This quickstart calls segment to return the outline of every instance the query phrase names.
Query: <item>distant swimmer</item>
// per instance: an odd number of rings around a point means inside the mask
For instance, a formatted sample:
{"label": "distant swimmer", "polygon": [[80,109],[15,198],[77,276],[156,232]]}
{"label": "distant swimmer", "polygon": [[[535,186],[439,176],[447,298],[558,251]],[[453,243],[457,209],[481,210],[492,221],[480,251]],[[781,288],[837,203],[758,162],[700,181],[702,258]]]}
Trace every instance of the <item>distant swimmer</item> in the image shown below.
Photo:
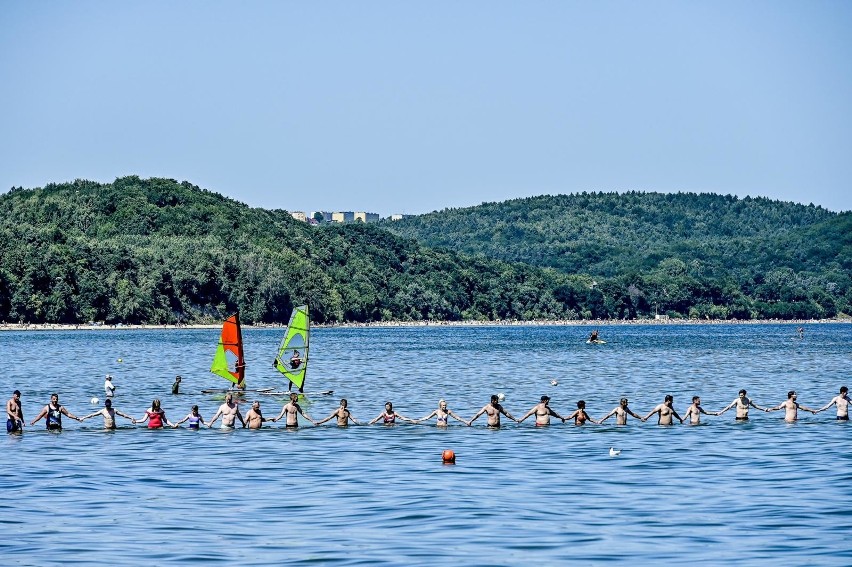
{"label": "distant swimmer", "polygon": [[222,403],[208,424],[210,428],[220,416],[222,418],[221,429],[234,429],[238,418],[243,427],[246,427],[245,421],[239,410],[238,406],[233,400],[232,394],[230,392],[226,394],[224,403]]}
{"label": "distant swimmer", "polygon": [[198,430],[200,427],[200,425],[207,425],[203,418],[200,414],[198,405],[193,405],[189,414],[180,420],[175,423],[175,427],[179,427],[183,422],[188,422],[188,428],[194,430]]}
{"label": "distant swimmer", "polygon": [[683,421],[689,420],[690,425],[698,425],[700,422],[700,414],[719,416],[719,412],[706,412],[701,406],[701,401],[699,396],[693,396],[692,403],[688,408],[685,413]]}
{"label": "distant swimmer", "polygon": [[801,405],[796,401],[797,397],[797,393],[794,391],[788,391],[788,399],[773,408],[768,408],[763,411],[770,412],[785,409],[785,422],[796,422],[798,418],[798,410],[807,411],[816,414],[818,410],[811,409]]}
{"label": "distant swimmer", "polygon": [[797,333],[799,338],[802,339],[804,338],[804,328],[802,327],[798,327],[797,329]]}
{"label": "distant swimmer", "polygon": [[596,424],[600,424],[602,422],[592,419],[586,411],[586,402],[580,399],[577,403],[577,409],[572,413],[563,419],[563,422],[573,420],[575,425],[584,425],[586,421],[589,421]]}
{"label": "distant swimmer", "polygon": [[253,401],[251,409],[247,413],[245,417],[245,426],[249,429],[260,429],[263,422],[267,421],[262,415],[259,401]]}
{"label": "distant swimmer", "polygon": [[59,404],[59,395],[55,393],[51,395],[50,403],[44,407],[38,415],[31,423],[32,426],[39,421],[43,416],[46,420],[46,425],[48,430],[57,431],[62,431],[62,416],[64,415],[77,421],[83,421],[78,417],[73,415],[63,406]]}
{"label": "distant swimmer", "polygon": [[746,421],[749,419],[748,414],[750,406],[761,411],[767,411],[767,409],[754,404],[752,400],[747,397],[747,392],[745,389],[741,389],[737,398],[733,400],[730,404],[715,414],[716,415],[722,415],[730,409],[736,407],[736,421]]}
{"label": "distant swimmer", "polygon": [[848,410],[850,402],[852,402],[848,396],[848,388],[845,386],[841,386],[839,395],[832,398],[830,402],[816,411],[819,412],[825,411],[833,405],[837,406],[836,420],[847,421],[849,420]]}
{"label": "distant swimmer", "polygon": [[301,407],[298,403],[298,394],[294,393],[290,393],[290,402],[283,407],[279,415],[268,421],[276,422],[286,415],[285,425],[289,428],[294,428],[298,427],[298,416],[300,415],[315,425],[317,424],[308,416],[304,413]]}
{"label": "distant swimmer", "polygon": [[492,395],[490,399],[490,403],[477,412],[468,422],[469,426],[471,424],[483,414],[487,414],[487,423],[488,427],[499,428],[501,424],[500,419],[501,414],[512,420],[517,422],[518,420],[507,411],[503,407],[499,402],[499,399],[497,395]]}
{"label": "distant swimmer", "polygon": [[683,419],[679,416],[673,407],[673,395],[665,395],[664,402],[658,405],[642,419],[643,422],[648,420],[653,414],[658,414],[658,425],[672,425],[673,421],[672,417],[677,418],[682,425]]}
{"label": "distant swimmer", "polygon": [[350,422],[355,425],[359,424],[357,421],[348,409],[348,401],[345,399],[341,399],[339,407],[332,412],[329,416],[316,422],[315,425],[320,425],[335,418],[337,419],[337,425],[340,427],[346,427]]}
{"label": "distant swimmer", "polygon": [[166,424],[170,427],[174,427],[174,424],[167,419],[165,412],[161,407],[161,403],[159,399],[154,399],[150,408],[145,411],[145,416],[135,421],[135,423],[145,423],[147,420],[147,425],[148,429],[162,429]]}
{"label": "distant swimmer", "polygon": [[528,417],[535,414],[535,426],[539,427],[550,425],[550,417],[552,416],[564,422],[565,419],[549,407],[550,397],[546,395],[542,395],[539,403],[534,406],[516,422],[521,423]]}
{"label": "distant swimmer", "polygon": [[172,386],[172,394],[174,395],[178,395],[179,393],[180,386],[182,381],[182,377],[179,375],[177,375],[174,382]]}
{"label": "distant swimmer", "polygon": [[104,408],[90,414],[82,417],[81,421],[101,415],[104,421],[104,429],[116,429],[116,421],[115,416],[117,415],[129,420],[135,424],[136,420],[132,417],[112,407],[112,400],[108,398],[104,401]]}
{"label": "distant swimmer", "polygon": [[386,402],[384,411],[368,423],[370,425],[374,424],[381,420],[386,425],[391,425],[395,424],[397,419],[411,423],[416,423],[413,419],[403,416],[394,411],[392,403],[388,401]]}
{"label": "distant swimmer", "polygon": [[436,417],[436,427],[447,427],[449,424],[448,419],[451,417],[456,420],[469,426],[469,423],[449,409],[445,400],[441,399],[438,403],[438,408],[426,416],[415,421],[415,423],[420,423],[429,420],[433,417]]}
{"label": "distant swimmer", "polygon": [[15,390],[12,396],[7,402],[6,406],[7,418],[7,433],[22,432],[24,425],[24,419],[20,400],[21,396],[21,392],[19,390]]}
{"label": "distant swimmer", "polygon": [[599,420],[601,424],[614,414],[616,417],[616,425],[627,425],[627,416],[629,415],[641,421],[643,419],[628,408],[628,398],[621,398],[619,406],[615,407],[611,412]]}
{"label": "distant swimmer", "polygon": [[115,390],[116,388],[112,381],[113,377],[109,374],[105,375],[104,389],[105,395],[107,398],[115,396]]}

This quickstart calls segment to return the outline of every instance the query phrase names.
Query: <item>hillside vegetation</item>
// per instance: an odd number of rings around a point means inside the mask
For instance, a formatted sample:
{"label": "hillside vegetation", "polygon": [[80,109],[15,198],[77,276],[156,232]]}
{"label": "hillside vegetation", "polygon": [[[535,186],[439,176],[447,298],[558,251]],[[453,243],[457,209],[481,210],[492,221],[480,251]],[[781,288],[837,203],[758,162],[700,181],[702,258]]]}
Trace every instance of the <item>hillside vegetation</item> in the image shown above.
{"label": "hillside vegetation", "polygon": [[770,200],[703,194],[630,193],[591,193],[527,198],[460,209],[451,209],[384,224],[389,230],[428,245],[473,255],[557,269],[565,274],[584,275],[595,280],[602,295],[583,293],[566,301],[570,306],[584,304],[583,310],[612,317],[646,315],[658,312],[678,316],[722,318],[807,318],[830,317],[849,309],[852,260],[852,214],[837,214],[812,205],[807,206]]}

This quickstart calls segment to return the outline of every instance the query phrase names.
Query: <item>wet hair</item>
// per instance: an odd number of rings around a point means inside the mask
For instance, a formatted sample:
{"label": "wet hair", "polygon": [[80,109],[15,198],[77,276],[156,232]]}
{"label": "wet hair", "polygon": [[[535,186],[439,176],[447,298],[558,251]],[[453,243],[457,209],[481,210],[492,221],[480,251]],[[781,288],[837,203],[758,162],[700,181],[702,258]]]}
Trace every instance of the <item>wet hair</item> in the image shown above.
{"label": "wet hair", "polygon": [[158,399],[153,399],[151,409],[154,411],[160,411],[160,400]]}
{"label": "wet hair", "polygon": [[178,374],[175,378],[176,381],[181,381],[182,379],[183,378],[179,375]]}
{"label": "wet hair", "polygon": [[193,405],[192,407],[192,411],[196,411],[196,413],[199,409],[198,405]]}
{"label": "wet hair", "polygon": [[438,403],[439,407],[442,404],[446,404],[446,401],[444,399],[440,399]]}
{"label": "wet hair", "polygon": [[541,402],[549,401],[550,399],[550,397],[546,395],[542,395],[541,398]]}
{"label": "wet hair", "polygon": [[386,407],[390,406],[391,410],[393,406],[392,402],[388,401],[386,402],[385,403],[385,407]]}
{"label": "wet hair", "polygon": [[108,397],[104,402],[105,407],[110,407],[112,404],[111,400]]}
{"label": "wet hair", "polygon": [[628,403],[628,399],[626,398],[621,398],[620,403],[622,404],[626,404]]}
{"label": "wet hair", "polygon": [[741,389],[739,392],[739,394],[745,394],[748,392],[744,389]]}
{"label": "wet hair", "polygon": [[669,401],[673,401],[673,396],[671,395],[666,395],[664,399],[664,401],[669,402]]}
{"label": "wet hair", "polygon": [[58,393],[52,393],[50,397],[52,398],[55,397],[58,399],[59,396]]}
{"label": "wet hair", "polygon": [[491,402],[493,403],[498,401],[499,399],[498,394],[497,396],[496,394],[491,396]]}
{"label": "wet hair", "polygon": [[792,396],[796,395],[796,392],[794,390],[788,391],[787,395],[789,397],[787,398],[792,398]]}
{"label": "wet hair", "polygon": [[700,399],[700,396],[693,396],[692,399],[693,403]]}
{"label": "wet hair", "polygon": [[348,403],[347,399],[343,398],[341,400],[341,404],[346,405],[348,405]]}
{"label": "wet hair", "polygon": [[587,403],[583,400],[579,400],[577,403],[577,408],[580,409],[584,409],[586,404]]}
{"label": "wet hair", "polygon": [[[846,386],[842,386],[840,389],[840,393],[844,393],[848,392],[848,388]],[[18,392],[16,391],[16,393],[20,393]]]}
{"label": "wet hair", "polygon": [[21,392],[19,390],[15,390],[13,393],[13,395],[21,396]]}

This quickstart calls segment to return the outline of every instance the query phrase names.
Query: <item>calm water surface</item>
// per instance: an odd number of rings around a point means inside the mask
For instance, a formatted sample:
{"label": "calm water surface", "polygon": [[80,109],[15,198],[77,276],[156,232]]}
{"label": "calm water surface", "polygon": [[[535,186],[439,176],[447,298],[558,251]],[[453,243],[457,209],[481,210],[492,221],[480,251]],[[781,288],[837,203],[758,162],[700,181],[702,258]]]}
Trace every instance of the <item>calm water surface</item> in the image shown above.
{"label": "calm water surface", "polygon": [[[161,563],[210,564],[423,565],[451,561],[453,565],[601,564],[621,562],[671,564],[692,560],[715,564],[852,565],[852,461],[849,424],[835,422],[833,410],[786,425],[782,413],[752,412],[751,422],[735,424],[733,410],[721,417],[705,417],[701,426],[659,427],[654,422],[534,428],[530,420],[489,431],[482,417],[473,427],[412,425],[337,428],[333,423],[291,431],[274,424],[260,431],[180,430],[149,431],[121,419],[118,431],[102,432],[100,417],[80,424],[67,419],[62,434],[46,433],[43,422],[2,440],[0,552],[4,564],[126,564]],[[609,412],[625,395],[636,413],[646,414],[670,392],[681,414],[697,393],[708,411],[722,409],[745,387],[758,405],[778,405],[793,388],[804,406],[821,407],[849,380],[852,325],[811,325],[800,341],[791,325],[697,326],[601,327],[607,345],[586,345],[583,327],[441,327],[314,330],[307,391],[334,389],[334,396],[310,396],[305,409],[315,419],[328,416],[345,396],[356,419],[366,421],[378,415],[388,399],[403,416],[423,417],[444,397],[452,410],[468,418],[501,391],[508,411],[521,416],[546,392],[555,411],[568,414],[582,398],[593,418]],[[219,331],[185,330],[0,333],[0,348],[8,367],[0,378],[4,399],[20,388],[27,420],[34,418],[55,390],[69,411],[81,416],[96,410],[89,399],[103,396],[103,374],[114,374],[116,408],[139,417],[157,396],[172,421],[182,418],[196,402],[208,419],[222,401],[199,391],[228,384],[208,372]],[[280,386],[271,364],[282,330],[244,330],[250,387]],[[272,417],[285,402],[278,397],[260,397],[265,415]],[[174,375],[184,376],[182,395],[169,394]],[[444,448],[457,452],[456,465],[441,464]],[[621,456],[610,458],[609,447],[621,448]]]}

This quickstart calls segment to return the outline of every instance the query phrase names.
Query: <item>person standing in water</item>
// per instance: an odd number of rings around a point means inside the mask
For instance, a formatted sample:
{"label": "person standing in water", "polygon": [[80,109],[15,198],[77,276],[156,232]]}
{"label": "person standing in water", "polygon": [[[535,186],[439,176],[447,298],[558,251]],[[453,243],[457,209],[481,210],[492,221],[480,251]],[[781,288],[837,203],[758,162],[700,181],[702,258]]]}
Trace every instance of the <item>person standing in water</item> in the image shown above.
{"label": "person standing in water", "polygon": [[200,425],[207,425],[203,418],[200,414],[198,405],[193,405],[190,412],[187,416],[175,423],[175,427],[179,426],[183,423],[189,421],[188,428],[194,430],[198,430],[200,427]]}
{"label": "person standing in water", "polygon": [[232,394],[230,392],[226,394],[224,403],[220,406],[208,425],[210,428],[221,415],[222,418],[221,429],[234,429],[236,421],[238,418],[244,428],[246,426],[245,421],[239,410],[238,406],[233,400]]}
{"label": "person standing in water", "polygon": [[447,407],[447,402],[441,398],[438,403],[438,408],[425,417],[415,420],[414,423],[420,423],[428,420],[435,416],[436,420],[436,427],[447,427],[449,416],[460,422],[469,426],[470,424]]}
{"label": "person standing in water", "polygon": [[80,418],[72,414],[63,406],[59,404],[59,398],[57,393],[53,393],[51,397],[50,403],[44,407],[38,415],[31,423],[32,426],[44,416],[46,419],[46,426],[48,430],[57,431],[62,431],[62,416],[64,415],[77,421],[82,421]]}
{"label": "person standing in water", "polygon": [[535,414],[535,426],[538,427],[550,425],[550,417],[552,416],[560,420],[564,423],[565,419],[549,407],[550,396],[542,395],[539,403],[534,406],[523,416],[516,421],[521,424],[527,417]]}
{"label": "person standing in water", "polygon": [[616,425],[627,425],[627,416],[629,415],[641,421],[643,421],[641,417],[630,410],[628,406],[628,398],[621,398],[619,406],[616,407],[604,417],[600,419],[598,423],[601,424],[614,414],[616,417]]}
{"label": "person standing in water", "polygon": [[801,405],[796,401],[797,397],[797,393],[794,391],[788,391],[788,399],[777,406],[763,410],[767,412],[777,411],[783,409],[785,410],[785,421],[791,423],[798,420],[798,409],[816,414],[818,410],[811,409]]}
{"label": "person standing in water", "polygon": [[300,415],[315,425],[317,424],[308,416],[304,413],[301,407],[298,403],[298,394],[294,393],[290,393],[290,402],[283,407],[279,415],[268,421],[276,422],[286,415],[285,427],[290,428],[298,428],[298,415]]}
{"label": "person standing in water", "polygon": [[260,429],[263,422],[268,421],[262,415],[259,401],[253,401],[251,409],[246,413],[245,419],[246,427],[250,429]]}
{"label": "person standing in water", "polygon": [[666,395],[663,403],[655,407],[652,411],[642,418],[643,422],[647,421],[654,413],[658,414],[658,425],[673,425],[672,415],[679,420],[682,425],[683,420],[673,408],[673,395]]}
{"label": "person standing in water", "polygon": [[112,407],[112,400],[108,398],[104,401],[104,408],[90,414],[81,418],[81,421],[101,415],[104,421],[104,429],[117,429],[115,417],[117,415],[129,420],[135,425],[136,420],[130,416]]}
{"label": "person standing in water", "polygon": [[112,377],[109,373],[105,377],[104,388],[105,396],[108,398],[115,396],[115,386],[112,381]]}
{"label": "person standing in water", "polygon": [[517,422],[518,420],[507,411],[503,407],[499,402],[499,398],[498,395],[492,395],[490,399],[490,403],[477,412],[468,422],[468,425],[470,425],[483,414],[487,414],[487,426],[493,428],[499,428],[501,424],[500,419],[501,414],[512,420]]}
{"label": "person standing in water", "polygon": [[337,425],[340,427],[347,427],[350,421],[353,424],[358,425],[357,421],[348,409],[348,401],[345,399],[341,399],[339,407],[332,412],[329,416],[315,423],[317,426],[329,421],[334,418],[337,418]]}
{"label": "person standing in water", "polygon": [[394,411],[392,403],[388,401],[385,404],[385,410],[375,418],[368,423],[370,425],[374,424],[380,420],[386,425],[391,425],[395,424],[397,419],[411,423],[415,423],[415,421],[399,414]]}
{"label": "person standing in water", "polygon": [[145,423],[147,420],[147,424],[148,429],[163,429],[164,424],[172,427],[176,427],[167,418],[164,410],[161,409],[161,403],[159,399],[154,399],[150,408],[145,412],[145,416],[135,421],[135,423]]}
{"label": "person standing in water", "polygon": [[575,425],[583,425],[587,421],[597,424],[602,423],[593,419],[589,416],[585,409],[587,403],[583,400],[579,400],[577,403],[577,409],[572,413],[563,419],[563,422],[573,420]]}
{"label": "person standing in water", "polygon": [[689,420],[690,425],[698,425],[700,422],[700,414],[719,416],[719,412],[708,412],[703,409],[700,404],[700,396],[693,396],[692,403],[688,408],[684,416],[683,421]]}
{"label": "person standing in water", "polygon": [[849,419],[848,411],[850,402],[852,402],[848,396],[848,389],[846,386],[842,386],[839,391],[839,395],[831,399],[828,404],[817,410],[817,412],[825,411],[833,405],[836,405],[837,411],[836,416],[836,420],[844,421],[848,421]]}
{"label": "person standing in water", "polygon": [[7,418],[7,433],[21,432],[24,425],[24,419],[22,411],[22,407],[20,401],[21,394],[19,390],[15,390],[12,396],[7,402],[6,406]]}
{"label": "person standing in water", "polygon": [[182,378],[180,375],[177,375],[174,382],[172,386],[172,394],[174,395],[178,395]]}
{"label": "person standing in water", "polygon": [[748,414],[750,406],[761,411],[767,411],[766,408],[761,407],[753,403],[751,399],[747,397],[747,392],[745,389],[741,389],[738,394],[738,398],[734,399],[730,404],[715,414],[719,416],[723,414],[731,408],[736,407],[736,421],[746,421],[749,419]]}

